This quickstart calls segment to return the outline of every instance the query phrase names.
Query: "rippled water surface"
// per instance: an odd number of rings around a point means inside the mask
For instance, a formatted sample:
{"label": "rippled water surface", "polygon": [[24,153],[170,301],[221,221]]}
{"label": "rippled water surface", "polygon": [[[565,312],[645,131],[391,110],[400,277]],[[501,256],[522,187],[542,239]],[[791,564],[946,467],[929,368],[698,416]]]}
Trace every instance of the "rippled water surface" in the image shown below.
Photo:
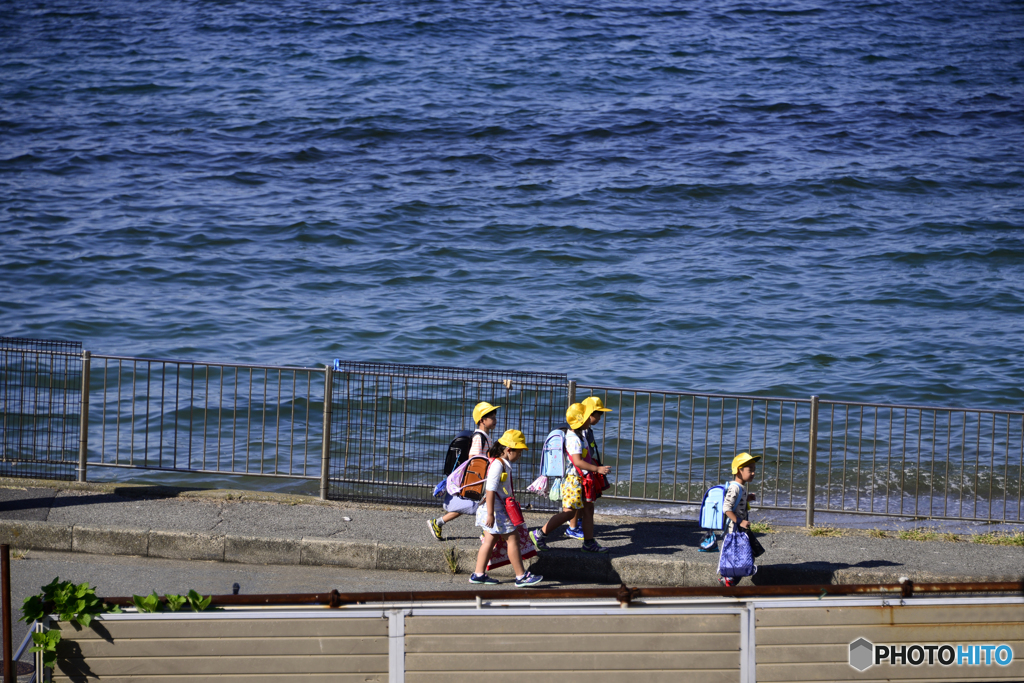
{"label": "rippled water surface", "polygon": [[1014,1],[940,2],[517,2],[76,2],[7,2],[0,13],[0,335],[81,340],[93,353],[314,365],[334,358],[561,371],[583,382],[662,388],[1011,408],[1022,407],[1024,308],[1024,6]]}

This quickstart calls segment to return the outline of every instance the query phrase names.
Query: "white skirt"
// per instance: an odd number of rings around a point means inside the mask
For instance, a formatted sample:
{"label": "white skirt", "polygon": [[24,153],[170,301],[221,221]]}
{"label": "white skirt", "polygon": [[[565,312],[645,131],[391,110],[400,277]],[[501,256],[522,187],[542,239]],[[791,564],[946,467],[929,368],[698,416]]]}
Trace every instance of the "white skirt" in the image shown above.
{"label": "white skirt", "polygon": [[494,535],[503,535],[513,533],[517,527],[510,522],[504,507],[504,502],[496,497],[494,504],[494,527],[486,527],[487,509],[486,503],[483,500],[476,512],[475,525]]}

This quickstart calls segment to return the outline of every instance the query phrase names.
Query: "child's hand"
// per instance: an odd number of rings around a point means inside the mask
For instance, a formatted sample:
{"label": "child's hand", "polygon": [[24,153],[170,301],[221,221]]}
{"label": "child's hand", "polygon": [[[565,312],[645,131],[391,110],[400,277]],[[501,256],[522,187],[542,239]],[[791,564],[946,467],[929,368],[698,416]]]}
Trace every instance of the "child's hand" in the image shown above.
{"label": "child's hand", "polygon": [[739,524],[740,528],[745,530],[750,528],[750,522],[747,520],[742,520]]}
{"label": "child's hand", "polygon": [[490,528],[494,528],[495,516],[493,512],[489,512],[487,516],[485,522],[486,522],[486,526]]}
{"label": "child's hand", "polygon": [[600,474],[605,475],[609,474],[611,470],[611,466],[599,466],[596,471]]}

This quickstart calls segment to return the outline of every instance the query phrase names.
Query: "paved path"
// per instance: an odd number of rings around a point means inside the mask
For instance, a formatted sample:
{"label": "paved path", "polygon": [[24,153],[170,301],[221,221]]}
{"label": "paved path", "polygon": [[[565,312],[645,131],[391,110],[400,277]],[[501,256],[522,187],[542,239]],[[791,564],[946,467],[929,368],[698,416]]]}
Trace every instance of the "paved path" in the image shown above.
{"label": "paved path", "polygon": [[[450,572],[442,552],[447,545],[457,548],[461,573],[472,571],[479,535],[470,518],[460,518],[446,527],[447,543],[438,543],[429,532],[426,523],[440,508],[327,502],[308,497],[219,490],[172,491],[149,486],[102,484],[45,484],[6,479],[0,481],[0,518],[0,541],[16,547],[65,552],[272,565],[338,566],[358,569]],[[968,542],[914,541],[873,537],[868,532],[848,530],[840,537],[814,537],[801,528],[778,527],[778,531],[760,537],[766,551],[754,584],[897,582],[902,575],[920,581],[1021,580],[1024,551],[1020,546],[994,546]],[[644,518],[598,517],[596,537],[613,552],[606,556],[581,554],[579,541],[559,537],[530,567],[534,572],[563,583],[625,583],[629,585],[716,585],[717,554],[697,552],[701,532],[695,523]],[[530,527],[542,525],[549,514],[525,513]]]}

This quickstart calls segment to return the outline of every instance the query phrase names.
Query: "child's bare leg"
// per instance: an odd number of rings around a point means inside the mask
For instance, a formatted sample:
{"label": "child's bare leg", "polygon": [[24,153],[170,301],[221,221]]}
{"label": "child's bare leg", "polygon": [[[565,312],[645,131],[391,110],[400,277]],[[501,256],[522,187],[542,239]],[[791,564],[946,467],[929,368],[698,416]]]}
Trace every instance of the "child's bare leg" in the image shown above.
{"label": "child's bare leg", "polygon": [[583,535],[585,540],[592,540],[594,535],[594,502],[585,502],[582,514]]}
{"label": "child's bare leg", "polygon": [[448,512],[442,516],[443,523],[447,523],[462,515],[461,514],[463,513],[453,512]]}
{"label": "child's bare leg", "polygon": [[517,531],[502,537],[507,541],[508,555],[509,558],[517,577],[521,577],[525,572],[525,569],[522,560]]}
{"label": "child's bare leg", "polygon": [[569,526],[573,528],[579,528],[580,518],[579,510],[578,512],[577,510],[571,520],[569,520]]}
{"label": "child's bare leg", "polygon": [[485,573],[486,567],[496,541],[496,536],[484,530],[484,540],[479,550],[475,569],[475,575],[480,575]]}
{"label": "child's bare leg", "polygon": [[575,515],[577,511],[570,509],[563,509],[563,511],[555,514],[548,521],[541,529],[543,534],[547,535],[555,531],[564,523]]}

